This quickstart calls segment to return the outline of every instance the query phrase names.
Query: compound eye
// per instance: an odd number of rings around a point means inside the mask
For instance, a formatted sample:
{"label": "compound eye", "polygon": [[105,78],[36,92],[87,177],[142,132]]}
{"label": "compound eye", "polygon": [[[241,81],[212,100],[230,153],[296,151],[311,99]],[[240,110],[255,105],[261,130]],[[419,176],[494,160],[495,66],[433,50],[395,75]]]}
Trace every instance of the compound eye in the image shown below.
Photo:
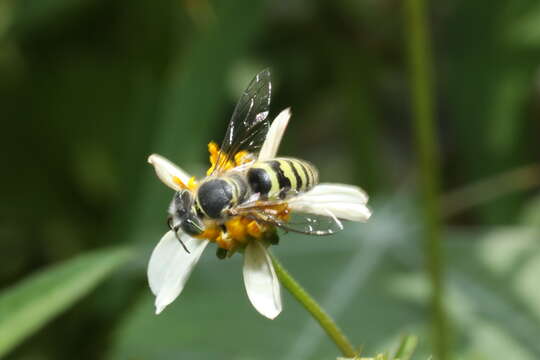
{"label": "compound eye", "polygon": [[200,235],[204,230],[204,226],[200,220],[196,217],[192,216],[192,217],[187,218],[183,221],[181,226],[183,231],[189,235],[196,236],[196,235]]}

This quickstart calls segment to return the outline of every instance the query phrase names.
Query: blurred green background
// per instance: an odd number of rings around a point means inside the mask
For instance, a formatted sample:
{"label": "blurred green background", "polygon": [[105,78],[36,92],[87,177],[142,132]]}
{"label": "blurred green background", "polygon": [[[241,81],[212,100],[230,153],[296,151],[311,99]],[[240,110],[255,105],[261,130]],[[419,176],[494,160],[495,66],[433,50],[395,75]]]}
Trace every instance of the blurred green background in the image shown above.
{"label": "blurred green background", "polygon": [[[236,100],[251,78],[263,68],[270,67],[273,74],[272,117],[289,105],[294,114],[279,153],[309,159],[319,167],[322,180],[358,184],[369,192],[374,215],[368,224],[350,224],[337,236],[321,238],[287,235],[274,250],[284,264],[337,320],[354,343],[368,355],[394,348],[403,333],[416,333],[421,341],[415,358],[424,359],[433,352],[433,330],[429,307],[430,285],[426,274],[417,155],[411,108],[411,87],[406,54],[407,33],[401,1],[358,0],[320,1],[92,0],[0,0],[0,101],[2,164],[0,217],[0,355],[8,359],[334,359],[339,353],[306,312],[286,293],[283,312],[276,321],[265,320],[250,307],[241,280],[241,256],[221,262],[208,250],[180,298],[157,318],[153,313],[153,297],[146,283],[146,264],[152,249],[166,229],[166,211],[172,192],[158,181],[145,159],[151,153],[160,153],[194,174],[202,175],[207,165],[207,142],[221,140]],[[435,61],[435,112],[440,161],[444,302],[451,359],[540,359],[540,214],[539,121],[540,7],[538,1],[455,1],[430,3],[428,27]]]}

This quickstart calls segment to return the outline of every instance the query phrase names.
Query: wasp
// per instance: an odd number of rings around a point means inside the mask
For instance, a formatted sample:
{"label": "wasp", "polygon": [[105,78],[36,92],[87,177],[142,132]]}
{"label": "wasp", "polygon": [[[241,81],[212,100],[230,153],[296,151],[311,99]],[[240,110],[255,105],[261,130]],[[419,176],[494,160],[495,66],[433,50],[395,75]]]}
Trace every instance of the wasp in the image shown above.
{"label": "wasp", "polygon": [[[308,193],[317,186],[319,177],[316,167],[308,161],[290,157],[276,157],[277,149],[290,114],[288,109],[281,113],[274,125],[268,117],[272,90],[269,70],[265,69],[255,76],[243,93],[236,106],[220,148],[214,143],[209,144],[211,167],[204,178],[198,184],[193,178],[186,184],[179,179],[175,181],[180,188],[175,194],[169,208],[168,225],[187,252],[189,251],[178,234],[182,232],[194,237],[209,239],[218,244],[218,258],[228,255],[251,239],[264,238],[271,242],[277,242],[275,228],[311,235],[328,235],[343,229],[342,221],[329,208],[322,212],[297,212],[293,209],[306,210],[306,206],[298,206],[302,201],[302,195]],[[348,192],[355,192],[367,198],[361,190],[350,187]]]}
{"label": "wasp", "polygon": [[289,109],[283,110],[272,122],[269,117],[271,90],[270,71],[262,70],[251,82],[238,101],[220,147],[212,142],[208,145],[211,166],[202,180],[197,181],[171,162],[157,154],[151,155],[148,160],[154,167],[159,178],[176,192],[169,207],[168,225],[170,229],[161,239],[152,252],[148,267],[148,279],[150,287],[155,296],[156,313],[159,313],[181,293],[187,280],[208,244],[214,242],[217,246],[217,257],[222,258],[231,256],[238,251],[242,251],[244,256],[243,275],[247,293],[252,304],[261,314],[273,320],[282,310],[279,283],[267,248],[278,242],[278,229],[318,236],[332,234],[343,229],[342,220],[366,221],[372,213],[367,206],[368,197],[362,189],[351,185],[327,183],[320,183],[317,169],[310,162],[290,157],[277,157],[277,151],[291,115]]}

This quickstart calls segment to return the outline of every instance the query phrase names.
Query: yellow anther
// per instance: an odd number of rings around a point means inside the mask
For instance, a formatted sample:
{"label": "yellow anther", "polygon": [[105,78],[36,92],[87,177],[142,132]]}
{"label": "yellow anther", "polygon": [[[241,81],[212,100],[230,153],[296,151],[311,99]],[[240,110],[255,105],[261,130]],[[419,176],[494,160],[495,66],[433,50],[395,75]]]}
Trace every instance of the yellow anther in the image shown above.
{"label": "yellow anther", "polygon": [[172,178],[173,182],[177,184],[180,188],[194,191],[197,187],[197,182],[195,178],[196,177],[191,177],[189,180],[187,185],[179,178],[177,176],[173,176]]}
{"label": "yellow anther", "polygon": [[217,238],[221,235],[221,230],[217,227],[207,227],[204,231],[204,232],[199,235],[195,236],[198,238],[205,239],[211,240],[209,241],[215,242]]}
{"label": "yellow anther", "polygon": [[250,236],[256,238],[260,238],[263,233],[263,230],[261,226],[255,221],[251,221],[246,225],[247,232]]}
{"label": "yellow anther", "polygon": [[188,182],[187,187],[188,188],[193,191],[196,190],[198,185],[196,180],[195,177],[191,177]]}
{"label": "yellow anther", "polygon": [[207,176],[211,175],[215,168],[218,167],[223,170],[229,170],[235,167],[252,161],[247,151],[241,151],[235,154],[234,160],[227,158],[221,151],[216,143],[210,142],[208,145],[208,150],[210,154],[209,159],[211,165],[207,172]]}
{"label": "yellow anther", "polygon": [[249,153],[246,151],[241,151],[237,153],[236,153],[234,157],[234,159],[236,166],[238,166],[246,163],[250,161],[248,158]]}
{"label": "yellow anther", "polygon": [[246,227],[244,222],[242,218],[238,217],[230,220],[225,223],[226,231],[227,229],[227,234],[233,239],[239,242],[245,242],[246,240]]}
{"label": "yellow anther", "polygon": [[229,250],[231,249],[233,245],[233,241],[232,240],[227,234],[223,233],[217,237],[216,242],[218,246],[227,250]]}
{"label": "yellow anther", "polygon": [[237,216],[229,220],[224,223],[225,229],[216,223],[214,224],[208,224],[204,232],[196,237],[202,239],[207,239],[212,242],[216,243],[218,247],[228,250],[229,256],[239,249],[244,248],[248,241],[256,239],[263,239],[267,234],[271,234],[274,229],[266,225],[245,217],[241,217]]}
{"label": "yellow anther", "polygon": [[219,147],[216,142],[210,141],[212,142],[208,143],[208,150],[212,156],[213,154],[217,155],[219,151]]}
{"label": "yellow anther", "polygon": [[209,144],[208,142],[208,150],[210,154],[209,159],[211,165],[207,172],[207,175],[210,175],[213,171],[216,166],[216,163],[218,159],[219,155],[219,149],[218,145],[214,142],[210,142]]}
{"label": "yellow anther", "polygon": [[175,183],[183,189],[188,189],[188,186],[181,181],[181,179],[176,176],[173,176],[172,179],[174,183]]}

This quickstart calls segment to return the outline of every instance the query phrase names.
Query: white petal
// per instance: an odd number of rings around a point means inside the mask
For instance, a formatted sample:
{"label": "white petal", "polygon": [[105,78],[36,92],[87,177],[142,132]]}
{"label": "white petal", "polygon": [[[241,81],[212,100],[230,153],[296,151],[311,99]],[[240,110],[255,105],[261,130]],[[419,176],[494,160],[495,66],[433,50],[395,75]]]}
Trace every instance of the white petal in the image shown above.
{"label": "white petal", "polygon": [[259,153],[258,160],[267,160],[276,157],[277,152],[282,138],[289,121],[291,115],[290,108],[284,110],[276,117],[268,131],[267,135]]}
{"label": "white petal", "polygon": [[318,195],[348,195],[353,196],[363,202],[364,204],[368,202],[369,198],[365,191],[359,187],[353,185],[330,183],[320,183],[311,189],[308,193],[311,195],[317,194]]}
{"label": "white petal", "polygon": [[182,183],[187,184],[190,178],[190,177],[187,173],[165,158],[161,156],[156,154],[151,154],[148,159],[148,163],[153,165],[157,175],[162,182],[166,185],[174,190],[178,191],[182,189],[180,185],[174,179],[176,178],[182,182]]}
{"label": "white petal", "polygon": [[315,186],[312,190],[293,198],[288,202],[291,210],[299,212],[327,216],[329,212],[341,219],[364,222],[368,220],[371,215],[371,211],[366,205],[368,198],[365,192],[361,189],[352,185],[336,184],[325,184],[324,183]]}
{"label": "white petal", "polygon": [[208,240],[193,238],[185,234],[180,235],[182,240],[190,252],[186,252],[172,231],[168,231],[161,239],[158,244],[154,249],[149,262],[147,273],[149,285],[156,298],[155,303],[157,315],[178,296],[183,289],[186,282],[208,243]]}
{"label": "white petal", "polygon": [[269,319],[273,319],[278,316],[282,309],[280,290],[280,285],[269,255],[265,247],[258,241],[252,241],[247,245],[244,255],[244,263],[243,272],[244,282],[249,300],[258,312]]}

